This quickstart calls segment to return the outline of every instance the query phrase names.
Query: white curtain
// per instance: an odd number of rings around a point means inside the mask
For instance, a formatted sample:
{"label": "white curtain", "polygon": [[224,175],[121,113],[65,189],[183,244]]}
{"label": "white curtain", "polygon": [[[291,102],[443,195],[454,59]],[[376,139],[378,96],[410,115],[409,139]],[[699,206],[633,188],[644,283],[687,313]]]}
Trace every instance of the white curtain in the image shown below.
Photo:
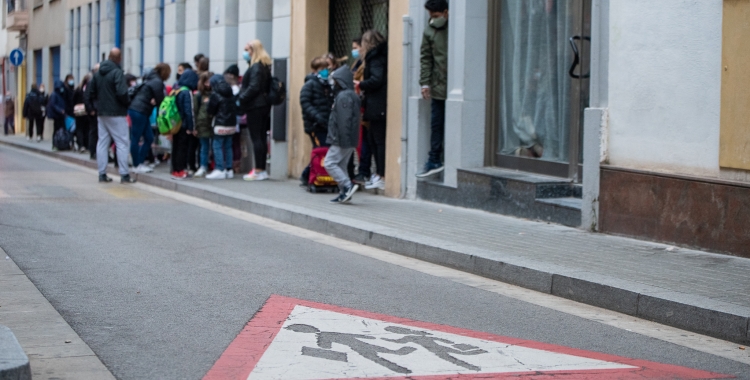
{"label": "white curtain", "polygon": [[568,71],[573,61],[573,54],[568,41],[575,33],[574,22],[577,18],[573,12],[580,11],[580,0],[501,0],[501,53],[500,122],[499,145],[501,154],[541,158],[545,160],[567,162],[571,113],[571,80]]}

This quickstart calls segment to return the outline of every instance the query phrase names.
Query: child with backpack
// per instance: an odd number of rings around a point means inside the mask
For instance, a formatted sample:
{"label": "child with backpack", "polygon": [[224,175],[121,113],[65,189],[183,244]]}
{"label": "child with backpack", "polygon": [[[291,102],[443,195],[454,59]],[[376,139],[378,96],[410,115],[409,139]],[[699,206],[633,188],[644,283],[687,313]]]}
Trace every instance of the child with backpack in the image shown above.
{"label": "child with backpack", "polygon": [[237,114],[238,112],[235,98],[230,84],[225,80],[223,75],[218,75],[211,76],[210,83],[212,90],[208,105],[208,114],[213,117],[213,147],[215,163],[216,165],[212,173],[206,176],[207,179],[225,179],[233,177],[232,165],[233,161],[232,142],[232,137],[237,131]]}
{"label": "child with backpack", "polygon": [[[192,91],[197,90],[198,80],[198,75],[190,69],[186,69],[182,74],[178,82],[178,88],[173,90],[170,96],[174,100],[165,99],[166,104],[165,107],[175,107],[179,120],[179,130],[173,133],[172,150],[172,169],[171,178],[178,180],[182,180],[187,178],[187,167],[189,147],[189,136],[194,134],[193,105]],[[164,112],[160,107],[160,118]]]}
{"label": "child with backpack", "polygon": [[328,123],[327,143],[331,145],[324,161],[324,166],[329,174],[338,184],[340,191],[339,196],[331,200],[331,203],[340,204],[349,202],[359,186],[352,183],[348,173],[347,167],[359,140],[360,106],[360,99],[354,91],[353,75],[349,68],[345,66],[338,69],[332,74],[330,79],[335,97]]}
{"label": "child with backpack", "polygon": [[208,106],[212,91],[210,80],[213,75],[211,72],[204,72],[199,76],[198,91],[194,96],[193,108],[195,112],[196,137],[199,139],[199,168],[193,176],[199,178],[207,174],[209,162],[209,155],[211,140],[213,134],[212,117],[208,112]]}

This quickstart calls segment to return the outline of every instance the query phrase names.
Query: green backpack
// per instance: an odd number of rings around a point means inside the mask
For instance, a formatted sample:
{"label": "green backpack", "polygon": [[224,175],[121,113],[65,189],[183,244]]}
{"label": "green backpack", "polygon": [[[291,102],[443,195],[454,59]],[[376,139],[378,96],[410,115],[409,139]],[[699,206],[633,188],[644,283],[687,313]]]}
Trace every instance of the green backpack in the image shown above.
{"label": "green backpack", "polygon": [[172,90],[168,96],[164,98],[164,99],[160,105],[157,116],[157,124],[160,135],[174,135],[181,129],[182,120],[177,107],[176,98],[179,93],[185,90],[189,91],[188,87],[181,87],[180,89]]}

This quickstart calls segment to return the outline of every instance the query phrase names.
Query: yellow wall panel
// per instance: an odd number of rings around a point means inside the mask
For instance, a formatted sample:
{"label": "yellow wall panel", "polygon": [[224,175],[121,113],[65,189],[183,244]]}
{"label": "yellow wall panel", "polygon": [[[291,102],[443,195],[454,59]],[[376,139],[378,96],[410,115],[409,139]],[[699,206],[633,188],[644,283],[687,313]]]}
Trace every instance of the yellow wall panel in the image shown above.
{"label": "yellow wall panel", "polygon": [[721,108],[720,159],[720,167],[750,170],[750,42],[750,0],[725,0],[723,6],[722,71]]}

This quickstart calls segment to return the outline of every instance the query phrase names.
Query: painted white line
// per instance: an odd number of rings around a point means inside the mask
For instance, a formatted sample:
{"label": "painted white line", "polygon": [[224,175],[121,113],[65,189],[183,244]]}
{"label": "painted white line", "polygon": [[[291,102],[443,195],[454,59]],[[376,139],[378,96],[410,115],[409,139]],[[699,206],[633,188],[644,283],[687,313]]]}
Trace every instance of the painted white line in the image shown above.
{"label": "painted white line", "polygon": [[[617,328],[746,364],[750,364],[750,350],[740,350],[737,344],[659,324],[623,314],[496,281],[363,245],[293,226],[210,202],[205,200],[137,182],[135,187],[164,197],[182,202],[295,236],[413,270],[498,294]],[[11,148],[15,150],[96,175],[96,170],[19,149]]]}

